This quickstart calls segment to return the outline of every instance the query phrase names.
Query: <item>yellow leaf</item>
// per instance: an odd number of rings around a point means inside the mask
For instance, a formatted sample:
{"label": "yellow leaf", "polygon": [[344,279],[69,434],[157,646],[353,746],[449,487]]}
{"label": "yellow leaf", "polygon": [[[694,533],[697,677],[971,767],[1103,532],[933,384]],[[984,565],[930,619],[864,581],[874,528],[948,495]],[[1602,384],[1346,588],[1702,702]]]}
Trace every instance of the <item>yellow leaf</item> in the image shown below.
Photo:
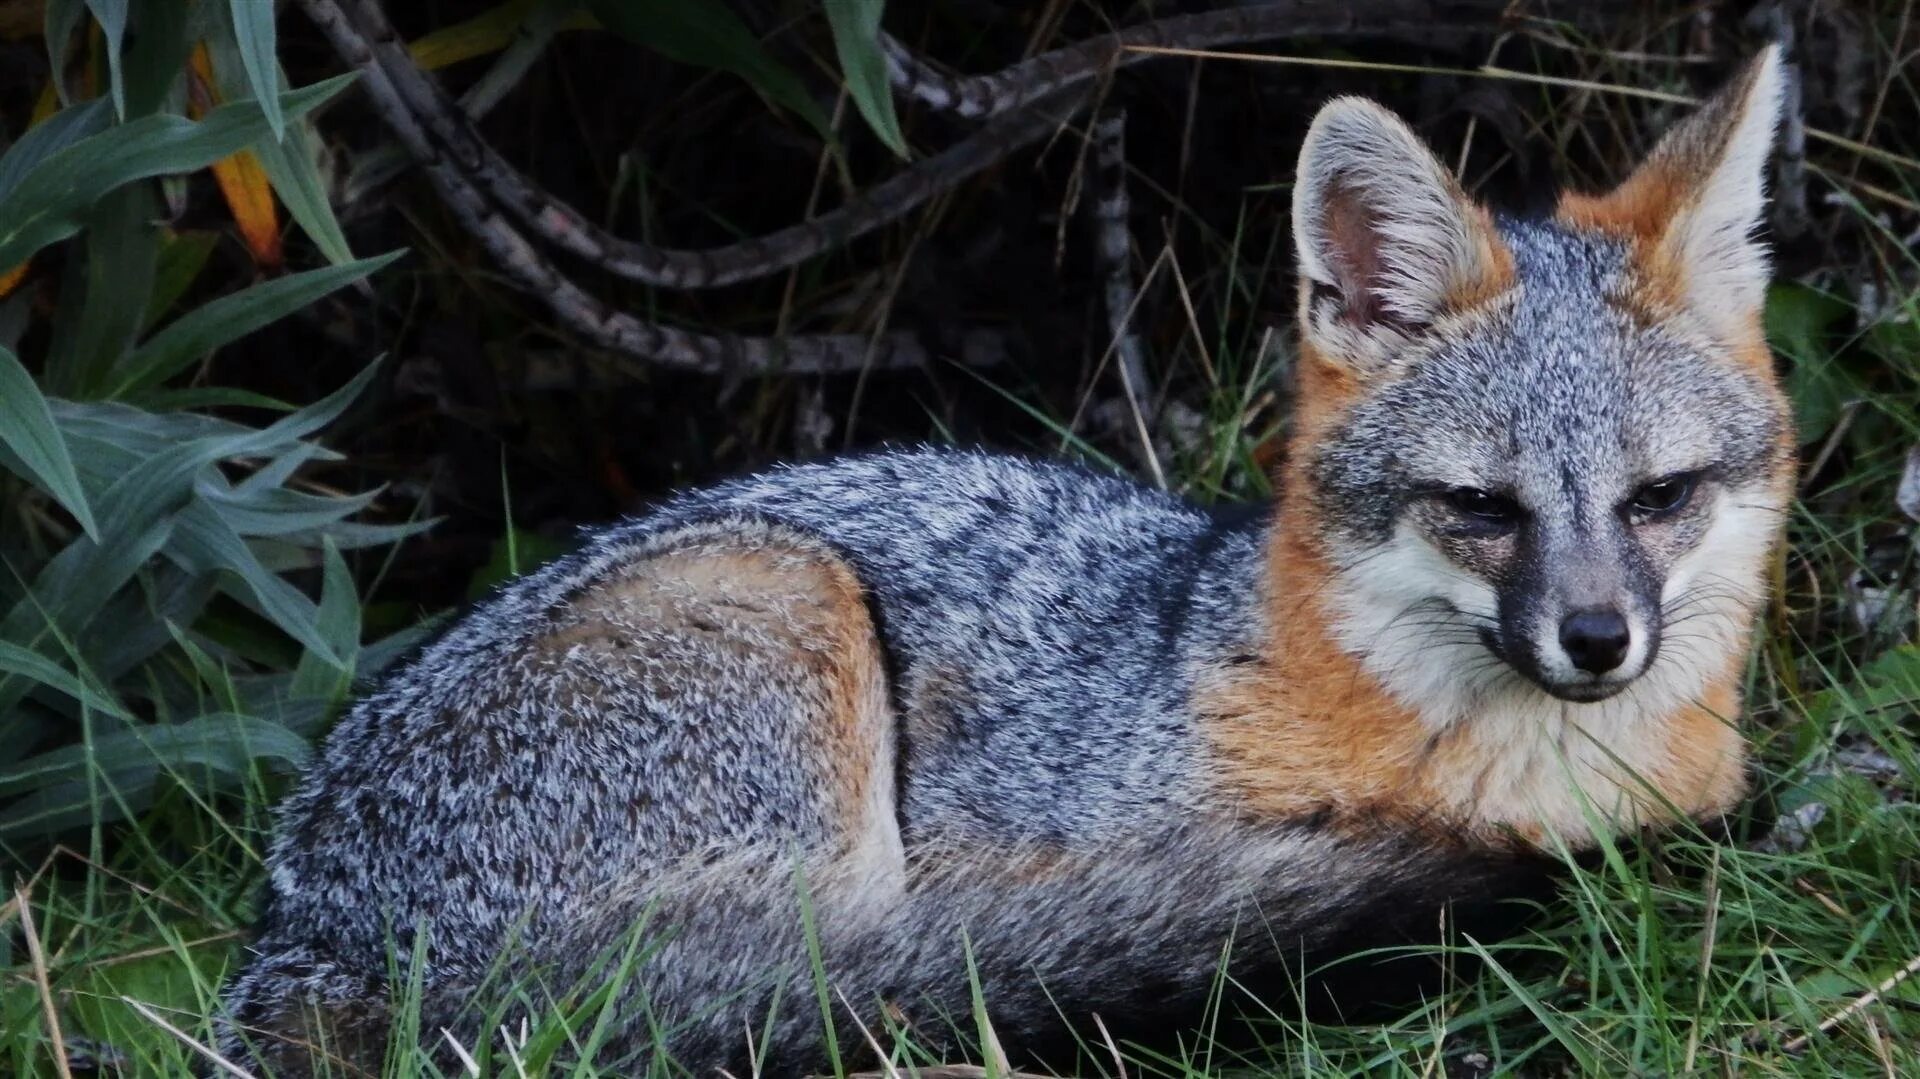
{"label": "yellow leaf", "polygon": [[25,277],[31,265],[30,261],[19,264],[4,273],[0,273],[0,298],[7,296],[16,288]]}
{"label": "yellow leaf", "polygon": [[233,215],[241,236],[258,265],[269,268],[280,267],[283,255],[279,221],[268,178],[257,158],[251,151],[243,150],[212,165],[213,174]]}
{"label": "yellow leaf", "polygon": [[409,51],[416,64],[427,70],[436,70],[471,58],[496,52],[505,47],[538,0],[509,0],[464,21],[429,33],[409,44]]}
{"label": "yellow leaf", "polygon": [[[467,20],[426,34],[409,44],[410,55],[417,65],[426,70],[437,70],[466,60],[500,51],[510,43],[528,15],[541,0],[508,0]],[[586,11],[577,11],[562,24],[563,29],[591,29],[600,24]]]}
{"label": "yellow leaf", "polygon": [[53,80],[50,77],[37,99],[29,119],[29,127],[37,125],[53,115],[59,109],[60,104]]}
{"label": "yellow leaf", "polygon": [[[283,260],[280,224],[269,180],[257,157],[250,151],[242,150],[213,164],[211,170],[233,217],[241,237],[257,264],[266,268],[278,268]],[[218,103],[211,74],[210,57],[203,42],[196,46],[191,58],[193,71],[204,87],[206,101]],[[197,100],[201,95],[189,93],[189,110],[197,116],[206,110]]]}

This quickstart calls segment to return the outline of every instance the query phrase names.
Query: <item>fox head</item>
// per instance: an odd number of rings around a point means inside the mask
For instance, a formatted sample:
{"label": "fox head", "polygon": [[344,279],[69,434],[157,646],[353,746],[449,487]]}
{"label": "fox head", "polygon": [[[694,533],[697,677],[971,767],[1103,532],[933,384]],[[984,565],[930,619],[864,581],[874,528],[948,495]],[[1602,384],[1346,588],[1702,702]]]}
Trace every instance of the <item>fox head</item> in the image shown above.
{"label": "fox head", "polygon": [[1782,79],[1778,53],[1769,49],[1717,96],[1669,131],[1639,168],[1610,194],[1564,196],[1550,217],[1512,220],[1479,207],[1403,122],[1367,100],[1335,99],[1318,114],[1301,153],[1294,205],[1302,335],[1299,427],[1285,485],[1338,581],[1325,591],[1338,637],[1391,692],[1436,723],[1471,714],[1497,697],[1568,702],[1598,710],[1678,706],[1734,676],[1763,595],[1767,556],[1780,534],[1792,469],[1792,430],[1760,326],[1769,259],[1756,239]]}

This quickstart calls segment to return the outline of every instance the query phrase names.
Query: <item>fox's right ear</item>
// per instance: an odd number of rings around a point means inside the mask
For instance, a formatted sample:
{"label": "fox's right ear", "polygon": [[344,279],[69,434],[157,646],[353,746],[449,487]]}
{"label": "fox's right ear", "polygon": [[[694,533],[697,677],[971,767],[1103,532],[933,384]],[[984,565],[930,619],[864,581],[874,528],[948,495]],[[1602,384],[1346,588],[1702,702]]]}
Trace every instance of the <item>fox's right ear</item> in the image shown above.
{"label": "fox's right ear", "polygon": [[1297,169],[1293,206],[1295,244],[1302,289],[1300,324],[1307,339],[1324,357],[1367,375],[1385,369],[1405,343],[1445,315],[1470,306],[1504,290],[1512,282],[1512,263],[1486,212],[1466,196],[1447,169],[1400,119],[1371,101],[1350,97],[1333,100],[1318,113],[1305,139]]}
{"label": "fox's right ear", "polygon": [[1665,134],[1643,163],[1617,189],[1600,196],[1569,195],[1561,201],[1560,218],[1576,226],[1601,229],[1632,241],[1643,268],[1660,293],[1677,299],[1711,326],[1733,337],[1751,333],[1763,304],[1769,273],[1767,249],[1752,236],[1766,210],[1765,183],[1786,76],[1778,46],[1770,46],[1753,59],[1729,84]]}

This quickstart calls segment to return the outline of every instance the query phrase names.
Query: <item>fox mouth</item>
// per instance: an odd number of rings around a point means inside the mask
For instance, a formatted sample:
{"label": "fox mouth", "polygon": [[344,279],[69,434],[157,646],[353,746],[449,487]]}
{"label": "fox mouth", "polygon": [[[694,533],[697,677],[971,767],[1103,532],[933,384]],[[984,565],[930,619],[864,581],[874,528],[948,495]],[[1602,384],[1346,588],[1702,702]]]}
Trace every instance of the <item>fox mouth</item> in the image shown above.
{"label": "fox mouth", "polygon": [[1585,675],[1578,681],[1553,681],[1535,664],[1513,656],[1503,645],[1501,635],[1491,626],[1480,626],[1477,631],[1482,644],[1507,667],[1538,688],[1557,699],[1573,703],[1595,703],[1615,696],[1637,680],[1638,674],[1625,676]]}

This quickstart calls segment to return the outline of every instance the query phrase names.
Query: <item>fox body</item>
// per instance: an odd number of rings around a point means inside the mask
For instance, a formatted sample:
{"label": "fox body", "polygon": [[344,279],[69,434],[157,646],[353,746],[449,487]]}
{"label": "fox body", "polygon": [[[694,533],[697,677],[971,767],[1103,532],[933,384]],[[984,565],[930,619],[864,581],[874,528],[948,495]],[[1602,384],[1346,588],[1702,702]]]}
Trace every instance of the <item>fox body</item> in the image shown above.
{"label": "fox body", "polygon": [[641,925],[660,939],[616,992],[604,1054],[667,1050],[686,1066],[819,1066],[826,1054],[815,973],[830,983],[842,1034],[900,1020],[937,1045],[942,1021],[970,1012],[972,970],[1002,1039],[1037,1041],[1086,1014],[1138,1019],[1205,1000],[1228,940],[1236,977],[1391,941],[1446,903],[1481,904],[1521,889],[1531,849],[1727,809],[1743,790],[1738,682],[1791,477],[1791,430],[1758,325],[1765,255],[1753,242],[1781,76],[1771,51],[1666,138],[1628,182],[1607,196],[1568,196],[1549,219],[1499,219],[1472,203],[1405,125],[1371,104],[1346,98],[1323,109],[1304,147],[1294,210],[1301,274],[1300,402],[1277,504],[1219,512],[1076,466],[965,451],[904,450],[778,469],[683,495],[503,590],[429,644],[346,715],[281,813],[256,956],[230,987],[223,1051],[299,1072],[316,1053],[376,1063],[386,1042],[389,957],[419,956],[423,1022],[486,1037],[465,1007],[506,965],[571,984]]}

